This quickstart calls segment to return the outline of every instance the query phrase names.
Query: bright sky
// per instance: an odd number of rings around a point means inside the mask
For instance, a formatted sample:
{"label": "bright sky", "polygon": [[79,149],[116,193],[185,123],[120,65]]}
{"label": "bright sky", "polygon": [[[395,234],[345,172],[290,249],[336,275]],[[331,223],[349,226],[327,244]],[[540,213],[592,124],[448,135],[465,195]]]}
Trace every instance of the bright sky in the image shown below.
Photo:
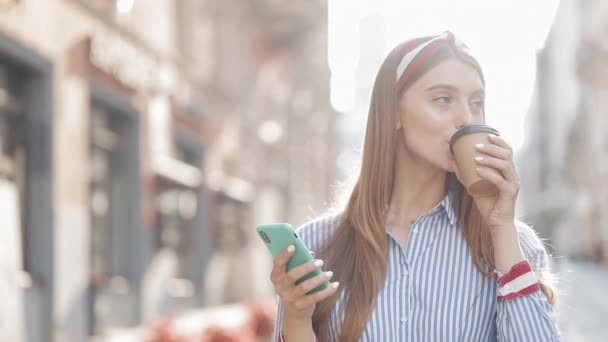
{"label": "bright sky", "polygon": [[384,16],[386,23],[386,54],[394,46],[400,42],[416,36],[437,34],[447,30],[454,32],[458,38],[467,44],[482,66],[486,79],[486,122],[498,128],[516,150],[522,146],[524,139],[524,120],[529,108],[533,90],[535,74],[536,53],[542,46],[548,33],[558,5],[559,0],[513,0],[507,1],[485,0],[329,0],[329,63],[332,74],[332,103],[338,111],[348,112],[352,111],[354,88],[353,73],[359,62],[359,19],[371,12]]}

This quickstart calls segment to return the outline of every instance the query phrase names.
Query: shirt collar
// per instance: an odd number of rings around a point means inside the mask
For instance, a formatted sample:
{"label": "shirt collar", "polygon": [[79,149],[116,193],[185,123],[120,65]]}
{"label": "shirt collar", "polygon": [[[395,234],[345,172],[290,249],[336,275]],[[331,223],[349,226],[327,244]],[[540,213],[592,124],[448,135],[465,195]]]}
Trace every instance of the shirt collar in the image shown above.
{"label": "shirt collar", "polygon": [[448,192],[443,199],[430,210],[421,216],[426,217],[436,214],[440,211],[444,211],[447,216],[449,222],[451,226],[454,226],[457,222],[458,217],[456,211],[454,210],[453,203],[452,195]]}
{"label": "shirt collar", "polygon": [[443,211],[447,216],[449,222],[451,226],[454,226],[457,221],[457,214],[453,206],[453,200],[451,194],[448,192],[440,202],[436,205],[429,211],[423,215],[423,217],[433,215],[441,211]]}
{"label": "shirt collar", "polygon": [[448,217],[449,222],[453,227],[457,222],[457,218],[458,220],[457,214],[454,208],[454,203],[452,197],[452,195],[448,192],[441,202],[440,203],[440,204],[445,211]]}

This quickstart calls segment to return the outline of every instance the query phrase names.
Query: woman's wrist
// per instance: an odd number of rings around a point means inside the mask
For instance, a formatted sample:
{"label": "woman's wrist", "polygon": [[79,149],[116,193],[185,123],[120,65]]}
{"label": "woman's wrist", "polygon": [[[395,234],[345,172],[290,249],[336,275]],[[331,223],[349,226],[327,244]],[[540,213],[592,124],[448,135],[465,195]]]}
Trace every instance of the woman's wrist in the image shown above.
{"label": "woman's wrist", "polygon": [[288,312],[290,311],[286,308],[283,314],[283,317],[281,329],[281,336],[283,341],[291,342],[304,341],[309,342],[315,340],[314,332],[312,326],[312,317],[304,317]]}
{"label": "woman's wrist", "polygon": [[514,222],[509,224],[505,224],[501,226],[494,227],[491,231],[491,236],[494,249],[494,256],[496,268],[499,272],[505,273],[514,265],[526,259],[521,249],[519,242],[518,233]]}
{"label": "woman's wrist", "polygon": [[510,234],[513,232],[517,232],[517,230],[515,224],[515,220],[511,220],[513,221],[507,221],[488,226],[489,231],[493,240],[501,238],[501,235]]}
{"label": "woman's wrist", "polygon": [[288,320],[295,323],[302,324],[311,324],[312,322],[312,316],[308,315],[304,315],[300,313],[297,313],[291,310],[287,307],[284,308],[284,312],[283,314],[284,320]]}

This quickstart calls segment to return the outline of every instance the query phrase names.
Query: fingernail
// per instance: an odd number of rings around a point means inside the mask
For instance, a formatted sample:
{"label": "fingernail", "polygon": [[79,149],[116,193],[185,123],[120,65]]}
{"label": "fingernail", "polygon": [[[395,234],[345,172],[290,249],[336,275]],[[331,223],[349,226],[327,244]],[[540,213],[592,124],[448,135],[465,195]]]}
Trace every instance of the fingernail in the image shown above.
{"label": "fingernail", "polygon": [[318,259],[314,261],[314,265],[317,267],[319,267],[323,266],[324,263],[323,260]]}
{"label": "fingernail", "polygon": [[333,272],[332,271],[328,271],[324,273],[326,274],[324,275],[328,278],[326,279],[331,279],[333,275]]}
{"label": "fingernail", "polygon": [[477,156],[473,158],[477,161],[481,161],[485,158],[478,156]]}
{"label": "fingernail", "polygon": [[489,137],[492,138],[496,138],[498,137],[494,134],[489,134]]}
{"label": "fingernail", "polygon": [[291,253],[295,251],[295,246],[293,245],[289,245],[287,249],[288,252]]}
{"label": "fingernail", "polygon": [[339,283],[340,282],[335,282],[331,284],[332,288],[336,289],[337,287],[338,289]]}
{"label": "fingernail", "polygon": [[484,169],[481,168],[476,168],[476,171],[479,172],[484,172],[482,170]]}
{"label": "fingernail", "polygon": [[475,144],[475,147],[479,149],[483,148],[485,145],[486,144],[480,144],[482,143],[478,144]]}

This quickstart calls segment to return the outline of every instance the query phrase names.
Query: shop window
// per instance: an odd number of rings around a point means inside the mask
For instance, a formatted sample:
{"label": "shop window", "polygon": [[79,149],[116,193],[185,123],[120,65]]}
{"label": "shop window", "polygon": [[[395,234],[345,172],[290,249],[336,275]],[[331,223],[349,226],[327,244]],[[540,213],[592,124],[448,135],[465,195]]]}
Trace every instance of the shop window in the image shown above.
{"label": "shop window", "polygon": [[27,196],[28,174],[27,154],[28,150],[26,127],[27,123],[20,104],[22,81],[23,77],[15,66],[2,66],[0,70],[0,211],[4,211],[0,224],[6,225],[2,239],[7,245],[3,254],[5,261],[15,262],[19,264],[9,266],[21,270],[16,276],[17,283],[24,287],[28,287],[32,285],[29,277],[31,252],[28,247],[29,236],[28,227],[28,200]]}
{"label": "shop window", "polygon": [[198,276],[200,265],[198,258],[199,239],[197,235],[202,227],[200,211],[201,150],[200,146],[196,144],[185,143],[178,139],[174,149],[176,159],[167,159],[165,170],[172,170],[158,175],[156,204],[157,218],[157,227],[156,231],[157,239],[157,248],[173,250],[178,259],[178,268],[174,276],[174,285],[169,290],[174,297],[188,297],[194,294],[194,283],[199,282]]}
{"label": "shop window", "polygon": [[133,284],[139,284],[142,268],[141,261],[147,250],[146,237],[141,220],[141,183],[142,185],[139,115],[125,95],[94,79],[90,84],[91,100],[89,119],[89,156],[87,163],[89,178],[89,199],[90,235],[89,245],[90,261],[90,280],[88,298],[88,334],[93,335],[99,333],[112,326],[133,324],[138,321],[139,313],[135,303],[140,295],[139,288]]}
{"label": "shop window", "polygon": [[128,271],[127,267],[129,234],[129,215],[138,215],[127,212],[129,196],[125,196],[131,186],[128,178],[129,158],[123,141],[124,137],[121,128],[125,126],[123,116],[106,109],[102,106],[94,105],[91,115],[90,174],[90,206],[92,222],[92,271],[94,279],[100,281],[100,286],[110,277],[120,276],[128,279]]}

